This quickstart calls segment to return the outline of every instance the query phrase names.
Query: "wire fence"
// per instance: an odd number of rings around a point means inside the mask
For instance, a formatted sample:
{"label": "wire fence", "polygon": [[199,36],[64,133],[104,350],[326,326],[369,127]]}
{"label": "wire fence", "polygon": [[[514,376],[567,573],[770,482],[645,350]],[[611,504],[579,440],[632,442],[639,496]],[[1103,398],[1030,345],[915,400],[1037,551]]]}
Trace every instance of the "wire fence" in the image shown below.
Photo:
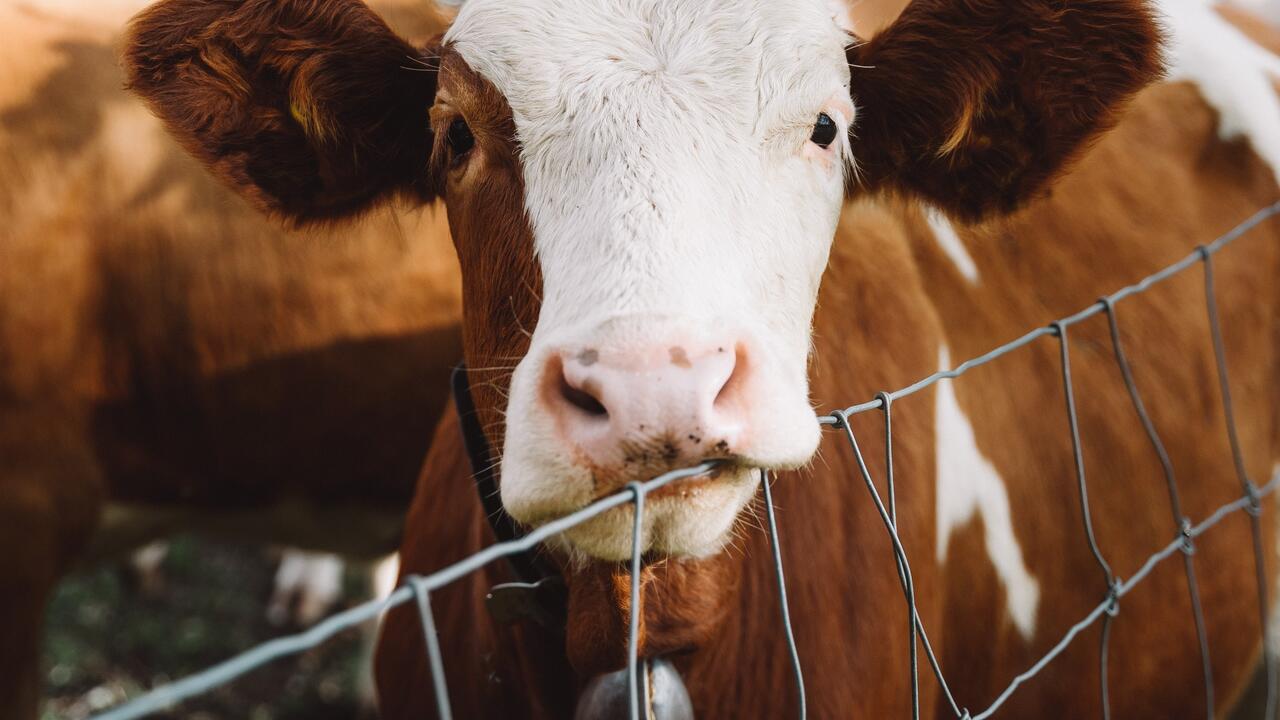
{"label": "wire fence", "polygon": [[[1213,258],[1219,251],[1280,212],[1280,201],[1263,209],[1211,243],[1203,245],[1182,260],[1102,299],[1077,313],[1040,328],[950,370],[939,372],[895,392],[880,392],[874,399],[817,418],[819,423],[841,432],[852,449],[859,473],[889,537],[907,611],[912,718],[919,719],[919,653],[922,649],[947,705],[958,720],[982,720],[995,714],[1020,687],[1052,663],[1083,631],[1101,622],[1099,694],[1104,718],[1110,719],[1108,649],[1111,628],[1124,598],[1166,560],[1181,553],[1199,647],[1208,719],[1215,716],[1215,693],[1203,611],[1194,564],[1195,541],[1228,517],[1243,511],[1250,520],[1265,663],[1266,720],[1275,718],[1277,694],[1276,661],[1267,642],[1270,622],[1260,518],[1263,499],[1276,491],[1280,475],[1259,487],[1247,474],[1238,435],[1217,302]],[[910,563],[899,536],[893,457],[892,404],[946,379],[955,379],[1048,336],[1057,340],[1074,460],[1078,496],[1084,520],[1083,536],[1108,590],[1093,609],[1069,629],[1046,654],[1010,682],[988,707],[974,714],[956,702],[918,611]],[[1196,522],[1184,515],[1170,458],[1137,388],[1119,331],[1118,304],[1198,265],[1202,268],[1206,309],[1228,441],[1241,496]],[[1116,576],[1094,537],[1070,361],[1069,328],[1102,313],[1108,319],[1113,354],[1134,410],[1160,463],[1169,494],[1173,532],[1171,541],[1151,555],[1128,580]],[[377,617],[386,610],[413,602],[419,611],[440,719],[452,718],[445,669],[439,648],[430,594],[496,560],[528,551],[550,538],[627,503],[634,507],[627,670],[631,720],[649,716],[641,707],[637,642],[640,596],[641,540],[646,496],[664,486],[711,471],[718,463],[708,462],[642,482],[631,483],[622,491],[538,528],[516,540],[499,543],[429,575],[408,577],[386,600],[368,602],[328,618],[305,632],[272,640],[211,668],[163,686],[96,716],[93,720],[131,720],[164,710],[227,683],[274,660],[314,648],[336,634]],[[797,716],[804,718],[807,712],[803,675],[788,608],[785,578],[768,472],[760,472],[782,621],[798,696]],[[887,504],[878,491],[849,421],[851,416],[879,410],[883,416]]]}

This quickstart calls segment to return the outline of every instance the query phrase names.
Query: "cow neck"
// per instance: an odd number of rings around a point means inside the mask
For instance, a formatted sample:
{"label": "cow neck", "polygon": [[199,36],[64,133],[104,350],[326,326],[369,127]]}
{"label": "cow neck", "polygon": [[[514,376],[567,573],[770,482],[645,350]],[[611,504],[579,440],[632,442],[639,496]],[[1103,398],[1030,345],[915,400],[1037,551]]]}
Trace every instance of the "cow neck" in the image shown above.
{"label": "cow neck", "polygon": [[[491,616],[502,624],[532,621],[545,629],[565,630],[568,618],[568,596],[561,576],[532,549],[507,556],[507,561],[520,582],[497,585],[490,589],[486,603]],[[488,440],[478,419],[464,362],[453,369],[451,378],[455,405],[459,417],[464,448],[472,469],[476,490],[490,526],[498,542],[516,541],[525,536],[501,504],[495,468]],[[650,707],[649,715],[662,720],[682,720],[693,717],[691,701],[679,671],[664,657],[642,658],[644,697],[649,698],[651,689],[657,704]],[[628,671],[624,669],[591,677],[578,699],[576,717],[598,717],[604,708],[617,710],[629,702]]]}
{"label": "cow neck", "polygon": [[[520,540],[525,535],[502,506],[497,478],[496,467],[487,438],[479,421],[470,388],[466,366],[463,362],[454,368],[451,377],[454,402],[460,422],[463,442],[473,473],[474,484],[487,520],[498,542],[503,543]],[[558,577],[557,571],[537,556],[536,548],[505,556],[519,582],[535,585],[551,577]]]}

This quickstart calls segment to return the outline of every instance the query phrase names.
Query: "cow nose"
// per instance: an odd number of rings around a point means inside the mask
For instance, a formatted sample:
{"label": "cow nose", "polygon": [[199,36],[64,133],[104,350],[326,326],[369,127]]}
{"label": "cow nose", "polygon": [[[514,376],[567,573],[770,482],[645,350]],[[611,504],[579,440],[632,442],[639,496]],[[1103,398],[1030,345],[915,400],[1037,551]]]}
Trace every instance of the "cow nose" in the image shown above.
{"label": "cow nose", "polygon": [[553,352],[545,377],[543,398],[565,441],[597,470],[658,470],[734,454],[746,430],[746,408],[742,400],[744,379],[750,364],[743,346],[729,341],[713,343],[671,343],[625,352],[589,347]]}

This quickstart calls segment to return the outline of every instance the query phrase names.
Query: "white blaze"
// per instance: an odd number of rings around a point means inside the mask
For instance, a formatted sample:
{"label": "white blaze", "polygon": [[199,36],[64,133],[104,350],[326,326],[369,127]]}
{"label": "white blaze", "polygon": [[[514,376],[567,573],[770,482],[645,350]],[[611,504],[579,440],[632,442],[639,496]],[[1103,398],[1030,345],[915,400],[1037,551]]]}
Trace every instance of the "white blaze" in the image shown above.
{"label": "white blaze", "polygon": [[1259,16],[1275,24],[1280,25],[1280,0],[1230,0],[1229,4],[1242,7]]}
{"label": "white blaze", "polygon": [[939,246],[952,262],[963,277],[971,284],[976,284],[979,279],[979,273],[975,263],[949,219],[940,211],[932,207],[925,207],[924,212],[927,221]]}
{"label": "white blaze", "polygon": [[[937,556],[940,563],[945,563],[951,534],[980,514],[983,521],[987,553],[1006,591],[1007,607],[1012,621],[1025,639],[1033,638],[1039,595],[1038,583],[1026,568],[1022,552],[1013,528],[1008,495],[1004,482],[991,462],[979,450],[972,425],[961,409],[951,381],[945,380],[937,384],[936,416],[937,446]],[[940,352],[940,369],[950,369],[949,350],[944,346]]]}
{"label": "white blaze", "polygon": [[1169,63],[1168,81],[1188,81],[1196,85],[1205,101],[1220,114],[1219,135],[1225,142],[1244,138],[1280,178],[1280,101],[1273,83],[1280,80],[1280,58],[1255,43],[1218,14],[1207,0],[1163,0],[1160,5],[1169,33],[1167,48]]}

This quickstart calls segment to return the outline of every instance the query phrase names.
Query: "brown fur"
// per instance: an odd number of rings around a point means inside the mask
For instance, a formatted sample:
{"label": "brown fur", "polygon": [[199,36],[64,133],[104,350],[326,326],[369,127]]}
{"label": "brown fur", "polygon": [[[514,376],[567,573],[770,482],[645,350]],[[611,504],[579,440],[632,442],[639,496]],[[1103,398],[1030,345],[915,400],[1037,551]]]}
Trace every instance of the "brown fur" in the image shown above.
{"label": "brown fur", "polygon": [[[1190,87],[1165,85],[1144,92],[1120,125],[1085,152],[1134,92],[1157,74],[1156,31],[1146,3],[1112,0],[1070,3],[918,0],[884,34],[851,52],[851,62],[876,65],[876,73],[854,68],[854,94],[862,109],[855,144],[862,179],[839,229],[816,315],[812,389],[822,408],[862,400],[933,373],[943,343],[956,363],[1062,315],[1189,252],[1276,196],[1277,186],[1267,167],[1244,145],[1219,142],[1213,114]],[[962,705],[978,711],[1104,596],[1106,589],[1084,542],[1055,344],[1050,339],[964,377],[955,387],[982,449],[1008,485],[1018,541],[1043,591],[1034,636],[1027,642],[1013,629],[976,520],[952,537],[945,566],[936,559],[934,390],[894,403],[895,463],[902,539],[913,566],[921,615]],[[812,469],[781,476],[775,490],[797,636],[814,717],[903,717],[909,712],[905,610],[888,540],[843,440],[832,437]],[[764,533],[748,531],[731,550],[708,562],[659,562],[646,571],[642,653],[673,653],[701,717],[783,717],[795,704]],[[433,596],[455,713],[470,717],[565,717],[582,681],[621,665],[626,572],[612,563],[569,569],[570,615],[564,635],[529,626],[496,628],[482,607],[486,587],[509,578],[500,562]],[[433,125],[438,132],[460,112],[477,133],[476,155],[462,164],[445,158],[438,138],[431,165],[447,202],[466,283],[466,347],[471,364],[499,352],[509,366],[523,353],[540,286],[520,198],[519,173],[505,102],[445,50]],[[1198,280],[1190,274],[1120,309],[1139,384],[1175,458],[1186,514],[1197,519],[1239,492],[1227,457]],[[1162,479],[1127,403],[1101,325],[1096,321],[1072,329],[1073,364],[1098,539],[1121,578],[1175,534]],[[1180,717],[1199,700],[1199,661],[1188,641],[1189,616],[1177,564],[1171,561],[1123,601],[1113,640],[1112,707],[1117,716]],[[1275,326],[1279,233],[1273,223],[1219,258],[1219,283],[1243,440],[1253,476],[1263,479],[1276,455],[1275,337],[1258,329]],[[442,427],[420,479],[403,546],[403,573],[429,573],[491,542],[453,420]],[[1237,515],[1200,541],[1196,554],[1222,709],[1246,679],[1260,648],[1245,521]],[[388,719],[430,716],[433,702],[417,616],[404,609],[388,616],[377,660],[382,709]],[[1012,717],[1098,714],[1096,629],[1016,695],[1004,713]],[[938,248],[910,195],[981,223],[960,230],[984,277],[969,286]],[[885,467],[880,414],[855,417],[852,425],[882,493]],[[948,713],[922,663],[923,717]],[[503,381],[477,397],[491,424],[505,406]],[[1048,194],[1045,189],[1077,155],[1079,162]]]}
{"label": "brown fur", "polygon": [[[958,362],[1076,308],[1175,259],[1274,198],[1277,189],[1268,169],[1247,148],[1217,143],[1214,116],[1189,86],[1166,86],[1148,91],[1123,123],[1062,181],[1054,195],[1009,218],[960,231],[984,273],[982,286],[970,287],[937,248],[918,211],[909,205],[856,203],[846,212],[820,302],[813,392],[823,408],[841,405],[928,375],[942,341]],[[1017,539],[1043,592],[1035,637],[1027,644],[1008,621],[1004,592],[987,559],[980,517],[952,537],[947,565],[935,565],[932,392],[895,403],[895,464],[905,548],[912,558],[923,617],[961,704],[981,709],[1106,594],[1101,574],[1084,544],[1055,345],[1049,338],[955,383],[962,407],[975,425],[979,446],[1008,483]],[[907,714],[905,615],[888,544],[843,440],[829,437],[813,471],[782,476],[775,487],[798,639],[814,716]],[[1185,514],[1197,520],[1239,494],[1225,442],[1198,276],[1194,272],[1118,306],[1126,343],[1143,394],[1174,457]],[[730,577],[680,605],[704,613],[695,652],[675,653],[701,717],[784,716],[794,702],[780,632],[766,537],[752,530],[745,541],[719,559],[713,577]],[[1176,534],[1160,472],[1119,381],[1102,318],[1072,330],[1073,364],[1095,525],[1102,549],[1121,578]],[[1176,557],[1158,568],[1122,605],[1111,642],[1111,708],[1116,716],[1187,717],[1200,707],[1199,663],[1181,564]],[[1274,345],[1253,329],[1274,325],[1273,303],[1257,304],[1256,295],[1279,266],[1280,231],[1272,224],[1218,257],[1219,289],[1237,397],[1237,414],[1255,478],[1269,474]],[[1236,515],[1197,543],[1196,565],[1208,622],[1220,711],[1228,709],[1257,661],[1260,643],[1247,523]],[[621,664],[624,571],[598,567],[571,577],[585,603],[570,607],[569,652],[581,679]],[[1003,714],[1034,717],[1048,708],[1071,715],[1097,714],[1097,628],[1082,636],[1038,681],[1019,690]],[[383,696],[412,711],[385,713],[390,719],[431,713],[424,668],[414,613],[405,612],[378,655]],[[515,643],[487,651],[514,664],[477,694],[466,670],[450,670],[453,699],[481,697],[486,703],[465,705],[474,716],[509,717],[526,665],[542,665],[548,645]],[[492,625],[476,596],[469,608],[444,605],[447,666],[463,668],[476,654],[475,635]],[[431,572],[450,558],[421,555],[451,531],[425,509],[410,518],[404,572]],[[646,581],[645,648],[690,648],[689,639],[655,631],[654,607],[674,585]],[[875,412],[855,419],[855,430],[883,494],[881,418]],[[1180,202],[1141,202],[1146,174],[1179,180],[1164,188]],[[947,715],[928,675],[921,683],[925,716]],[[429,462],[420,494],[447,484],[448,470]],[[560,717],[537,708],[567,692],[561,684],[520,716]],[[1074,238],[1073,244],[1012,242],[1032,235]],[[500,572],[466,580],[477,592],[502,579]],[[1116,164],[1131,164],[1143,177],[1116,177]],[[453,481],[461,498],[469,486],[464,465]],[[1273,537],[1274,515],[1268,502],[1263,538]],[[1168,156],[1143,170],[1136,157]],[[1080,263],[1076,257],[1111,257],[1108,263]]]}
{"label": "brown fur", "polygon": [[[465,350],[479,418],[498,457],[502,453],[504,407],[512,369],[526,352],[541,303],[541,275],[533,254],[532,232],[524,215],[524,188],[511,110],[497,89],[475,73],[454,52],[442,51],[440,84],[443,100],[432,109],[431,122],[437,130],[430,171],[444,198],[462,273]],[[467,162],[455,163],[446,144],[444,130],[458,117],[466,121],[476,141]]]}
{"label": "brown fur", "polygon": [[[886,707],[885,713],[907,712],[904,678],[884,679],[883,666],[905,666],[905,647],[896,634],[906,626],[887,541],[861,486],[850,476],[831,484],[832,474],[817,469],[781,479],[777,487],[791,586],[802,589],[800,634],[811,682],[824,690],[809,697],[816,716],[844,716],[849,708]],[[776,628],[778,609],[765,536],[750,528],[735,549],[708,561],[665,561],[646,571],[642,653],[671,654],[690,686],[700,716],[779,716],[792,706],[785,649]],[[487,586],[510,580],[500,562],[458,584],[469,589],[470,601],[455,595],[434,600],[456,714],[475,717],[565,717],[583,682],[598,672],[620,668],[624,657],[627,570],[612,564],[597,564],[571,574],[567,647],[540,634],[535,642],[494,642],[492,625],[480,601]],[[904,323],[917,328],[937,327],[912,268],[905,236],[888,213],[870,208],[861,225],[845,225],[841,235],[862,227],[860,244],[838,243],[831,270],[851,266],[850,275],[880,278],[857,286],[829,283],[822,303],[855,306],[874,296],[884,312],[864,319],[829,313],[817,332],[848,334],[850,322],[858,327],[850,345],[868,344]],[[402,551],[402,574],[432,572],[463,556],[435,551],[446,538],[481,536],[473,551],[492,541],[470,488],[469,469],[455,448],[437,438],[423,472]],[[416,612],[403,608],[388,615],[377,660],[382,713],[387,718],[430,717],[434,707]],[[932,544],[931,424],[926,403],[919,412],[899,414],[894,423],[903,437],[923,438],[919,446],[903,444],[895,458],[901,491],[922,500],[902,509],[908,547],[927,557]],[[897,387],[932,370],[936,330],[897,346],[907,351],[895,361],[866,366],[854,386],[835,391],[825,381],[816,387],[848,397],[865,396],[878,387]],[[834,353],[817,359],[814,378],[848,378],[843,359]],[[824,451],[825,462],[839,468],[853,461],[838,444]],[[846,636],[877,650],[867,655],[831,642]],[[532,696],[528,668],[538,668],[556,681],[535,683]],[[868,685],[848,683],[851,667],[878,680]],[[878,424],[871,418],[854,422],[865,437],[873,437]],[[921,594],[936,595],[934,580],[927,573],[918,581]],[[874,441],[866,449],[874,469],[881,467]],[[939,606],[926,609],[926,622],[937,626]],[[493,658],[483,673],[472,669],[479,658]],[[763,521],[757,507],[748,529]],[[460,505],[468,508],[465,521],[455,515]],[[845,551],[857,537],[859,552]],[[872,273],[873,266],[894,272]],[[879,694],[893,698],[887,707]]]}
{"label": "brown fur", "polygon": [[[505,564],[496,563],[433,594],[432,603],[450,676],[467,680],[451,687],[450,701],[456,717],[567,717],[572,714],[577,682],[565,658],[563,636],[532,624],[508,629],[476,620],[484,614],[484,597],[491,585],[514,580]],[[471,480],[471,468],[464,450],[457,416],[450,412],[437,430],[406,521],[416,529],[413,541],[404,543],[400,562],[419,571],[458,561],[494,540]],[[420,718],[433,717],[436,709],[417,611],[403,606],[388,613],[383,620],[375,663],[380,713],[386,717]]]}
{"label": "brown fur", "polygon": [[[125,76],[117,61],[123,25],[134,8],[91,4],[70,12],[24,3],[0,9],[0,24],[13,31],[0,50],[0,321],[0,563],[0,718],[36,718],[40,690],[38,657],[44,603],[63,574],[77,565],[174,531],[214,530],[239,538],[301,543],[371,555],[395,549],[405,506],[446,394],[447,371],[461,355],[459,283],[443,212],[379,210],[357,226],[287,233],[210,178],[124,88]],[[416,36],[439,34],[440,18],[383,1]],[[342,519],[317,531],[314,513]],[[130,515],[114,513],[126,501]]]}

